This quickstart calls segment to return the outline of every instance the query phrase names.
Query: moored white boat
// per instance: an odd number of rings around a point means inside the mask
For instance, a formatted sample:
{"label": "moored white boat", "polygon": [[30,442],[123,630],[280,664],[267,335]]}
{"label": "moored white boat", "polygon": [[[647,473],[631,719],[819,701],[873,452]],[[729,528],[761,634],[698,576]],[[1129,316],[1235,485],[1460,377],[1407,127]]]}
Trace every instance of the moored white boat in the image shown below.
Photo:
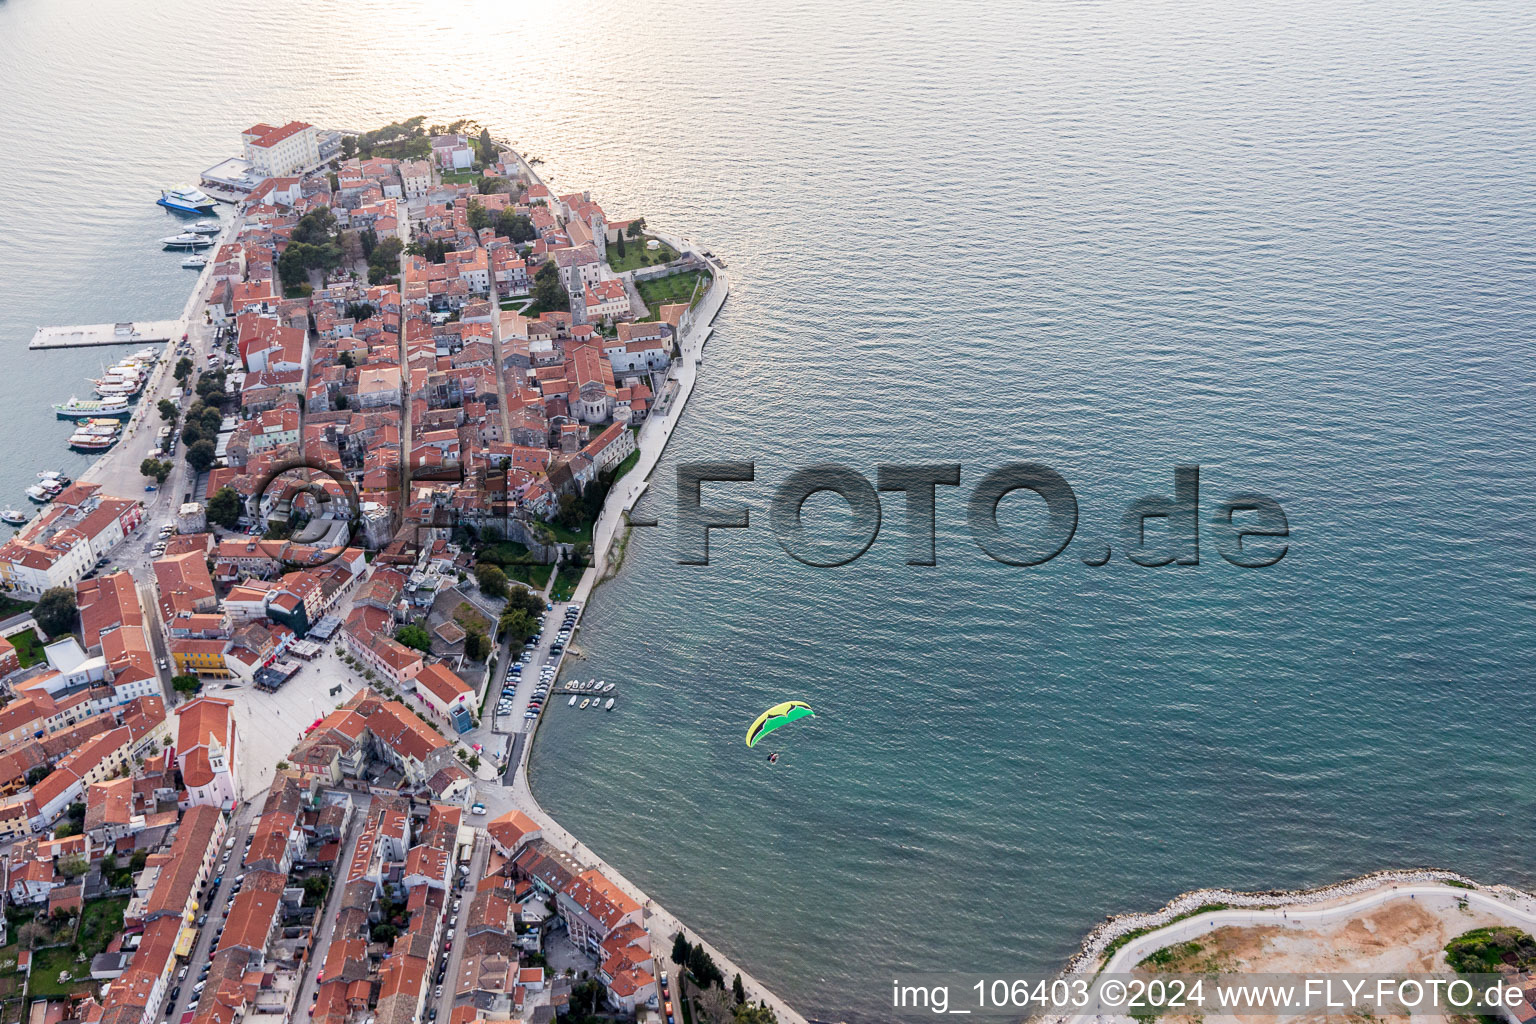
{"label": "moored white boat", "polygon": [[212,238],[191,232],[184,232],[179,234],[162,238],[160,243],[167,249],[189,249],[206,248],[213,245]]}
{"label": "moored white boat", "polygon": [[53,408],[59,419],[82,419],[92,417],[115,416],[124,416],[129,414],[131,410],[127,397],[119,396],[109,399],[81,399],[72,395],[67,403],[54,403]]}
{"label": "moored white boat", "polygon": [[203,213],[211,211],[216,207],[216,201],[197,189],[189,186],[182,186],[174,189],[163,190],[157,204],[172,210],[185,213]]}
{"label": "moored white boat", "polygon": [[5,509],[0,511],[0,521],[17,526],[25,525],[29,521],[30,517],[27,513],[16,509]]}

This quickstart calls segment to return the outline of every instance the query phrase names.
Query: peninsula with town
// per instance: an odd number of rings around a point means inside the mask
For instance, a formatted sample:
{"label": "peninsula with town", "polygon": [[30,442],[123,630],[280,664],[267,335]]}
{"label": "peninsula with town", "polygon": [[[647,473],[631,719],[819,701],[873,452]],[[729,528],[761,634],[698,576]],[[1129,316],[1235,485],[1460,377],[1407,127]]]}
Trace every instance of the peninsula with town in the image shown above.
{"label": "peninsula with town", "polygon": [[797,1013],[552,820],[535,801],[526,778],[529,746],[544,715],[580,715],[595,729],[626,711],[623,685],[579,676],[568,659],[589,597],[694,385],[706,340],[729,287],[720,258],[637,218],[613,219],[588,191],[555,192],[527,157],[469,122],[431,126],[420,116],[371,131],[331,131],[298,121],[250,126],[194,187],[168,183],[159,204],[197,222],[161,241],[199,275],[179,321],[41,328],[32,347],[131,345],[141,351],[95,384],[118,417],[74,398],[107,450],[75,480],[47,471],[29,495],[39,505],[0,547],[0,894],[0,1022],[119,1024],[375,1024],[584,1021],[797,1023]]}

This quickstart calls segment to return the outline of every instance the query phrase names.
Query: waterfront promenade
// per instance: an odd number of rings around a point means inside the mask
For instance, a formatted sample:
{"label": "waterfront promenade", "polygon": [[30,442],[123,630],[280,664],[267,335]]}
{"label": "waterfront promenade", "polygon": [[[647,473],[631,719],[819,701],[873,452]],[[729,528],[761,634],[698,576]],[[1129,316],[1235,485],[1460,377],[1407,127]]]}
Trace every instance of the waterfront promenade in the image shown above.
{"label": "waterfront promenade", "polygon": [[[608,570],[610,550],[627,517],[643,494],[695,386],[705,346],[713,330],[713,322],[729,295],[729,280],[717,263],[708,261],[713,278],[712,285],[688,316],[678,339],[680,357],[673,362],[675,390],[665,412],[646,421],[637,438],[638,461],[608,494],[593,529],[593,564],[586,569],[573,597],[585,610],[587,599]],[[584,863],[598,868],[644,908],[658,969],[669,969],[672,937],[681,931],[692,943],[703,946],[728,980],[739,973],[749,1001],[764,1003],[773,1010],[780,1024],[807,1024],[807,1019],[714,945],[687,926],[606,861],[560,825],[538,802],[529,784],[527,767],[533,739],[529,734],[519,746],[518,761],[509,790],[514,806],[539,824],[547,841]],[[681,240],[658,236],[680,252],[696,251]],[[531,181],[539,177],[518,157]]]}

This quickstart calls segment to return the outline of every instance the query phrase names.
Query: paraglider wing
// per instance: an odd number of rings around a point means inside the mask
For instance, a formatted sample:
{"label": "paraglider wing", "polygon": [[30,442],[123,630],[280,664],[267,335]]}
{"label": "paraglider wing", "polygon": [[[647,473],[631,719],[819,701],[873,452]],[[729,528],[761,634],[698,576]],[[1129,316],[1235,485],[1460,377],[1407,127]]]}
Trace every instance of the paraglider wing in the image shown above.
{"label": "paraglider wing", "polygon": [[746,745],[753,746],[764,736],[793,721],[814,715],[812,709],[802,701],[786,701],[767,710],[754,721],[746,732]]}

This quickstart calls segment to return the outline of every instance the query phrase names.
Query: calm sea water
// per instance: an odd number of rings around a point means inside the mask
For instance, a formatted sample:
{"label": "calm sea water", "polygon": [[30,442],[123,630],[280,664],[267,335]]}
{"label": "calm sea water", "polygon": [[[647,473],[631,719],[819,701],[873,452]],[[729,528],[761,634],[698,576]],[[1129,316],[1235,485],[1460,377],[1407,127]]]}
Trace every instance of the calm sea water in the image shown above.
{"label": "calm sea water", "polygon": [[[760,483],[736,488],[755,510],[751,531],[716,533],[711,567],[679,567],[670,526],[635,534],[620,576],[594,596],[582,673],[622,682],[615,714],[553,714],[534,751],[537,792],[576,833],[810,1013],[878,1021],[889,976],[914,969],[1040,970],[1056,965],[1104,913],[1150,906],[1192,885],[1305,886],[1388,865],[1447,864],[1491,880],[1536,883],[1528,848],[1536,741],[1524,722],[1536,649],[1532,498],[1536,303],[1536,11],[1524,4],[1152,4],[689,3],[269,4],[260,16],[222,3],[0,2],[0,93],[9,99],[0,160],[0,340],[8,353],[0,490],[15,502],[36,469],[63,463],[64,427],[44,415],[100,357],[22,351],[35,324],[175,315],[192,279],[152,242],[172,226],[152,197],[232,151],[240,127],[276,117],[364,127],[415,114],[476,117],[544,159],[557,188],[591,187],[608,211],[698,239],[728,259],[736,285],[654,495],[667,525],[677,460],[755,458]],[[1051,463],[1077,487],[1084,538],[1112,539],[1120,510],[1141,493],[1170,490],[1175,463],[1202,464],[1205,507],[1239,489],[1280,499],[1294,528],[1288,557],[1271,570],[1240,571],[1207,554],[1199,568],[1084,567],[1073,552],[1043,568],[1015,569],[983,559],[965,533],[962,498],[985,471],[1017,458]],[[838,571],[790,562],[766,528],[770,487],[806,462],[961,461],[966,486],[940,495],[938,568],[904,566],[899,498],[869,555]],[[786,731],[774,769],[740,740],[757,711],[787,696],[810,700],[819,717]]]}

